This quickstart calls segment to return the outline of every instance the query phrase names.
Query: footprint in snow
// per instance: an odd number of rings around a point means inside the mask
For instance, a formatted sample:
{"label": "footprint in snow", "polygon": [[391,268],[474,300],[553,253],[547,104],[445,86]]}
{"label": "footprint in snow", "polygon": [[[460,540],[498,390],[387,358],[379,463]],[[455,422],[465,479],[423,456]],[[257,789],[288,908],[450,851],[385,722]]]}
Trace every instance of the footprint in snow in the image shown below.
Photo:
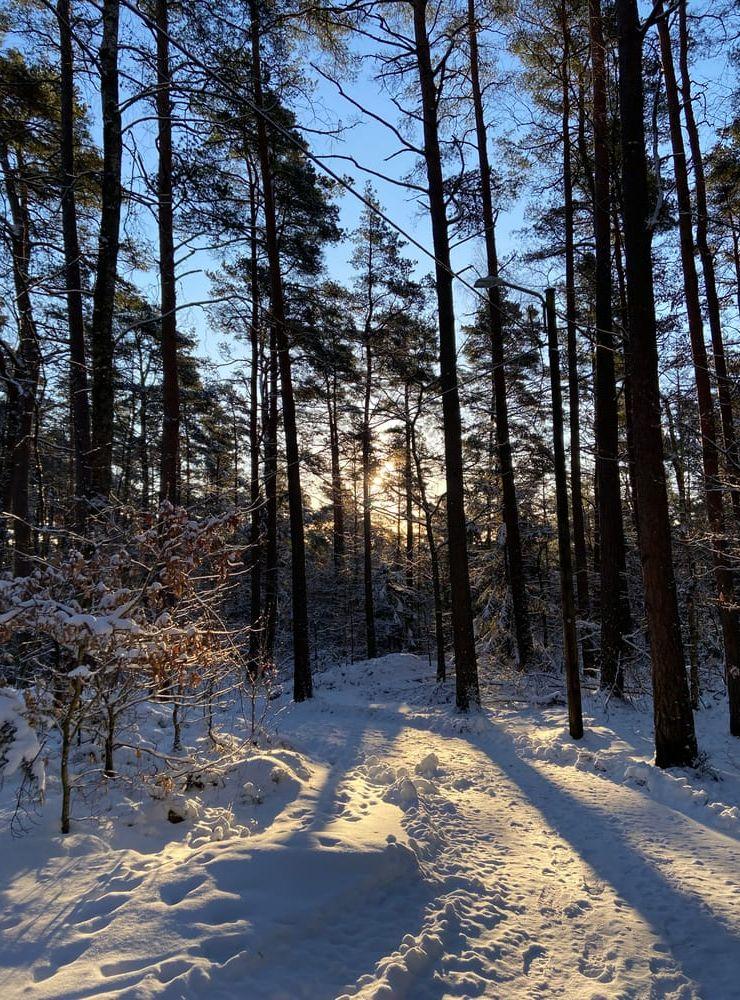
{"label": "footprint in snow", "polygon": [[206,879],[203,875],[196,875],[181,881],[168,883],[160,887],[160,896],[163,902],[169,906],[177,905],[193,892],[205,883]]}

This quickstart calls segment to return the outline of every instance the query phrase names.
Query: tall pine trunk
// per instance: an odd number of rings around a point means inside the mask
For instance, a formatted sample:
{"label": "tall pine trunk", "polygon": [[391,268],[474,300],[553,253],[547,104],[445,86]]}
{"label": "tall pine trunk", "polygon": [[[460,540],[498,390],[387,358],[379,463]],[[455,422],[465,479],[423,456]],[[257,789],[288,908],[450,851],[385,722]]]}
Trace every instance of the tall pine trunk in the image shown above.
{"label": "tall pine trunk", "polygon": [[312,696],[312,683],[310,659],[302,492],[300,474],[300,464],[289,340],[287,331],[272,175],[271,153],[264,112],[261,65],[259,0],[250,0],[252,69],[254,99],[257,110],[257,137],[262,185],[266,243],[270,281],[270,302],[278,356],[286,452],[291,549],[292,587],[292,620],[294,671],[294,700],[301,701]]}
{"label": "tall pine trunk", "polygon": [[436,86],[426,22],[427,0],[413,0],[414,32],[423,124],[425,161],[434,252],[440,350],[440,377],[443,406],[443,419],[452,625],[456,675],[456,701],[458,709],[465,711],[480,704],[480,698],[469,573],[464,493],[461,419],[457,372],[455,323],[448,227],[440,146]]}
{"label": "tall pine trunk", "polygon": [[161,332],[163,415],[160,466],[160,499],[176,504],[179,498],[178,470],[180,425],[180,395],[178,363],[173,202],[172,110],[169,54],[169,0],[156,0],[157,89],[156,97],[159,161],[157,190],[158,200],[159,261],[161,306]]}
{"label": "tall pine trunk", "polygon": [[266,380],[266,405],[263,401],[263,423],[265,430],[264,480],[265,484],[265,561],[264,618],[262,656],[268,664],[274,659],[274,649],[277,624],[278,600],[278,548],[277,525],[278,511],[277,480],[278,448],[278,366],[276,337],[274,323],[270,323],[268,369]]}
{"label": "tall pine trunk", "polygon": [[609,133],[607,102],[606,58],[600,0],[589,0],[589,9],[593,102],[594,168],[594,194],[593,217],[596,261],[595,274],[596,365],[595,378],[595,435],[598,489],[597,493],[600,557],[601,687],[621,695],[624,687],[623,664],[625,650],[624,637],[632,629],[626,581],[626,556],[619,470],[619,436],[617,395],[615,373],[615,341],[612,330],[611,207]]}
{"label": "tall pine trunk", "polygon": [[695,595],[696,591],[696,569],[692,551],[691,534],[691,514],[689,497],[686,485],[685,466],[686,453],[683,444],[683,423],[680,410],[681,391],[679,383],[678,388],[679,410],[678,414],[679,434],[676,433],[676,423],[668,400],[664,400],[668,429],[668,436],[671,446],[671,455],[678,497],[681,520],[681,538],[686,554],[687,568],[687,579],[685,587],[685,598],[690,678],[690,691],[692,707],[695,711],[699,708],[700,686],[698,644],[698,626]]}
{"label": "tall pine trunk", "polygon": [[[501,478],[503,518],[506,535],[505,544],[519,669],[525,670],[531,656],[532,643],[522,551],[518,504],[515,484],[508,410],[501,292],[496,287],[488,290],[488,309],[495,415],[496,444]],[[486,251],[486,259],[489,276],[498,277],[498,262],[489,158],[480,79],[477,32],[475,18],[474,0],[468,0],[468,19],[471,83],[476,128],[482,209]]]}
{"label": "tall pine trunk", "polygon": [[56,8],[60,45],[60,158],[62,177],[61,203],[70,358],[69,389],[74,461],[75,523],[78,532],[84,529],[86,504],[91,484],[90,458],[91,436],[82,292],[81,258],[77,224],[75,160],[74,112],[75,100],[73,51],[69,0],[58,0]]}
{"label": "tall pine trunk", "polygon": [[[561,6],[561,24],[563,43],[563,59],[561,69],[563,166],[565,278],[568,379],[569,395],[570,479],[577,610],[580,619],[588,619],[590,612],[588,569],[582,487],[580,429],[580,403],[575,282],[575,241],[571,127],[570,72],[570,56],[571,42],[565,2]],[[591,670],[593,661],[592,639],[587,633],[581,640],[584,669]]]}
{"label": "tall pine trunk", "polygon": [[249,175],[250,209],[250,294],[251,304],[250,327],[250,396],[249,419],[250,457],[250,546],[249,550],[250,568],[250,626],[249,657],[250,669],[253,675],[257,673],[260,644],[260,630],[262,611],[262,574],[261,515],[259,413],[260,312],[257,231],[258,187],[257,180],[250,168]]}
{"label": "tall pine trunk", "polygon": [[337,375],[335,370],[327,380],[327,403],[330,439],[332,516],[333,522],[333,551],[335,571],[338,575],[343,566],[345,551],[344,501],[340,463],[340,453],[337,396]]}
{"label": "tall pine trunk", "polygon": [[414,580],[414,531],[413,508],[412,474],[411,437],[410,404],[410,388],[407,381],[404,385],[404,483],[406,534],[405,559],[405,574],[406,586],[409,597],[413,594]]}
{"label": "tall pine trunk", "polygon": [[656,763],[661,767],[692,765],[696,759],[697,747],[686,675],[673,564],[659,395],[657,335],[651,254],[650,189],[645,148],[642,54],[643,37],[636,0],[615,0],[619,45],[619,105],[621,120],[622,184],[632,387],[632,416],[639,433],[635,434],[635,474],[638,496],[639,538],[652,662]]}
{"label": "tall pine trunk", "polygon": [[366,640],[366,654],[368,659],[376,658],[377,654],[374,603],[372,559],[372,534],[371,511],[370,471],[371,451],[370,407],[373,367],[369,325],[368,321],[365,333],[365,350],[366,354],[362,438],[362,476],[363,498],[363,569]]}
{"label": "tall pine trunk", "polygon": [[30,571],[33,542],[29,501],[31,466],[38,388],[41,370],[41,352],[30,292],[30,220],[23,176],[24,165],[21,155],[17,154],[17,172],[11,164],[7,146],[3,142],[0,146],[0,161],[12,223],[10,236],[15,303],[18,319],[19,343],[12,375],[9,379],[8,410],[9,432],[7,436],[9,472],[6,507],[13,516],[13,571],[15,575],[25,575]]}
{"label": "tall pine trunk", "polygon": [[[725,669],[730,707],[730,728],[733,735],[740,737],[740,618],[735,602],[733,575],[725,532],[717,430],[704,333],[694,252],[690,190],[681,122],[680,107],[668,21],[663,15],[657,19],[669,117],[678,207],[680,248],[684,282],[684,289],[699,414],[701,448],[707,518],[712,539],[712,552],[724,648]],[[658,0],[657,13],[661,13],[663,0]]]}
{"label": "tall pine trunk", "polygon": [[[120,233],[122,142],[118,62],[119,0],[102,0],[102,39],[99,53],[103,146],[100,228],[90,336],[92,361],[92,477],[93,493],[106,498],[111,492],[111,470],[114,426],[114,350],[113,323]],[[158,91],[157,109],[160,116]]]}
{"label": "tall pine trunk", "polygon": [[436,657],[436,680],[442,683],[446,678],[446,665],[443,618],[442,595],[438,551],[433,526],[432,508],[428,498],[416,433],[416,417],[409,422],[409,443],[416,471],[416,475],[430,556],[434,610]]}
{"label": "tall pine trunk", "polygon": [[686,0],[679,2],[679,60],[681,80],[681,95],[694,175],[694,193],[696,209],[696,245],[701,261],[718,394],[720,415],[723,434],[725,458],[731,488],[730,493],[735,521],[740,522],[740,458],[734,420],[732,401],[732,388],[729,376],[722,329],[720,304],[718,296],[714,258],[708,242],[708,225],[709,219],[704,168],[699,132],[694,112],[689,57],[689,35],[687,21]]}

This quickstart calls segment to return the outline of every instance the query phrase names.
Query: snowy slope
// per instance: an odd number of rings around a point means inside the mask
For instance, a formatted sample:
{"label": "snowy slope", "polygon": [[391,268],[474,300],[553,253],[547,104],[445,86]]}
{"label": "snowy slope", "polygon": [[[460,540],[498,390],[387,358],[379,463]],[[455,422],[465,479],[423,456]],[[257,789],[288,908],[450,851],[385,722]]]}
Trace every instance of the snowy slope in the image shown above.
{"label": "snowy slope", "polygon": [[[113,790],[92,802],[79,802],[72,835],[56,835],[53,801],[23,839],[4,839],[0,856],[0,979],[3,997],[249,998],[253,1000],[318,1000],[347,996],[421,999],[451,997],[700,998],[722,1000],[740,997],[739,747],[724,736],[720,709],[698,715],[712,770],[701,776],[658,772],[650,765],[649,721],[645,714],[621,708],[606,716],[595,704],[587,738],[577,749],[563,734],[563,710],[502,705],[469,720],[455,716],[450,689],[436,690],[425,660],[399,655],[326,672],[319,679],[316,698],[307,705],[276,704],[273,739],[219,783],[141,803]],[[175,826],[165,818],[173,805],[187,818]]]}

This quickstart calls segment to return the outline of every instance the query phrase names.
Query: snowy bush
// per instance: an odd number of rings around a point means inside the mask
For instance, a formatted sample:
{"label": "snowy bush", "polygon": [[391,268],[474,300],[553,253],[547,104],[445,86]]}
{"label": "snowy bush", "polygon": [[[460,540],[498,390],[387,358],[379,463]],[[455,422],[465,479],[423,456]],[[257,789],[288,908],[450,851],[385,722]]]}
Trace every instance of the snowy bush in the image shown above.
{"label": "snowy bush", "polygon": [[242,674],[240,634],[222,621],[221,606],[234,567],[241,563],[243,548],[234,541],[239,519],[233,512],[201,519],[194,518],[185,510],[164,503],[156,515],[127,510],[117,513],[120,530],[96,539],[89,551],[67,550],[26,576],[0,580],[0,639],[11,651],[5,666],[6,677],[36,701],[35,734],[21,708],[25,697],[13,688],[2,689],[0,728],[6,772],[18,770],[19,760],[34,768],[40,740],[47,730],[58,736],[62,805],[62,831],[68,831],[70,794],[73,781],[69,771],[71,746],[85,733],[100,744],[106,777],[115,775],[114,754],[120,721],[136,705],[150,698],[172,705],[173,751],[181,751],[182,706],[206,705],[212,737],[212,702]]}

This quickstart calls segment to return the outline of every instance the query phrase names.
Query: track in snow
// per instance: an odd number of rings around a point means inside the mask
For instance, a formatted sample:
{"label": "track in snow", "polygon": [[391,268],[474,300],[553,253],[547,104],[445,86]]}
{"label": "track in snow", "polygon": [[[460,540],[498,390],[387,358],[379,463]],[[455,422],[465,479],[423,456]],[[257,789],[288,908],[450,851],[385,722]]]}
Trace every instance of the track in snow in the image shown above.
{"label": "track in snow", "polygon": [[511,727],[486,715],[466,723],[444,706],[429,706],[425,664],[412,657],[394,657],[326,678],[313,704],[288,707],[279,720],[279,733],[301,756],[285,751],[285,759],[310,761],[308,781],[284,784],[278,813],[252,836],[191,848],[172,843],[149,853],[108,847],[98,838],[82,834],[52,843],[46,861],[17,865],[3,898],[1,970],[4,997],[148,997],[271,1000],[329,1000],[340,997],[434,1000],[450,997],[531,998],[538,997],[732,1000],[740,996],[740,897],[737,838],[655,800],[643,789],[598,774],[527,757]]}

